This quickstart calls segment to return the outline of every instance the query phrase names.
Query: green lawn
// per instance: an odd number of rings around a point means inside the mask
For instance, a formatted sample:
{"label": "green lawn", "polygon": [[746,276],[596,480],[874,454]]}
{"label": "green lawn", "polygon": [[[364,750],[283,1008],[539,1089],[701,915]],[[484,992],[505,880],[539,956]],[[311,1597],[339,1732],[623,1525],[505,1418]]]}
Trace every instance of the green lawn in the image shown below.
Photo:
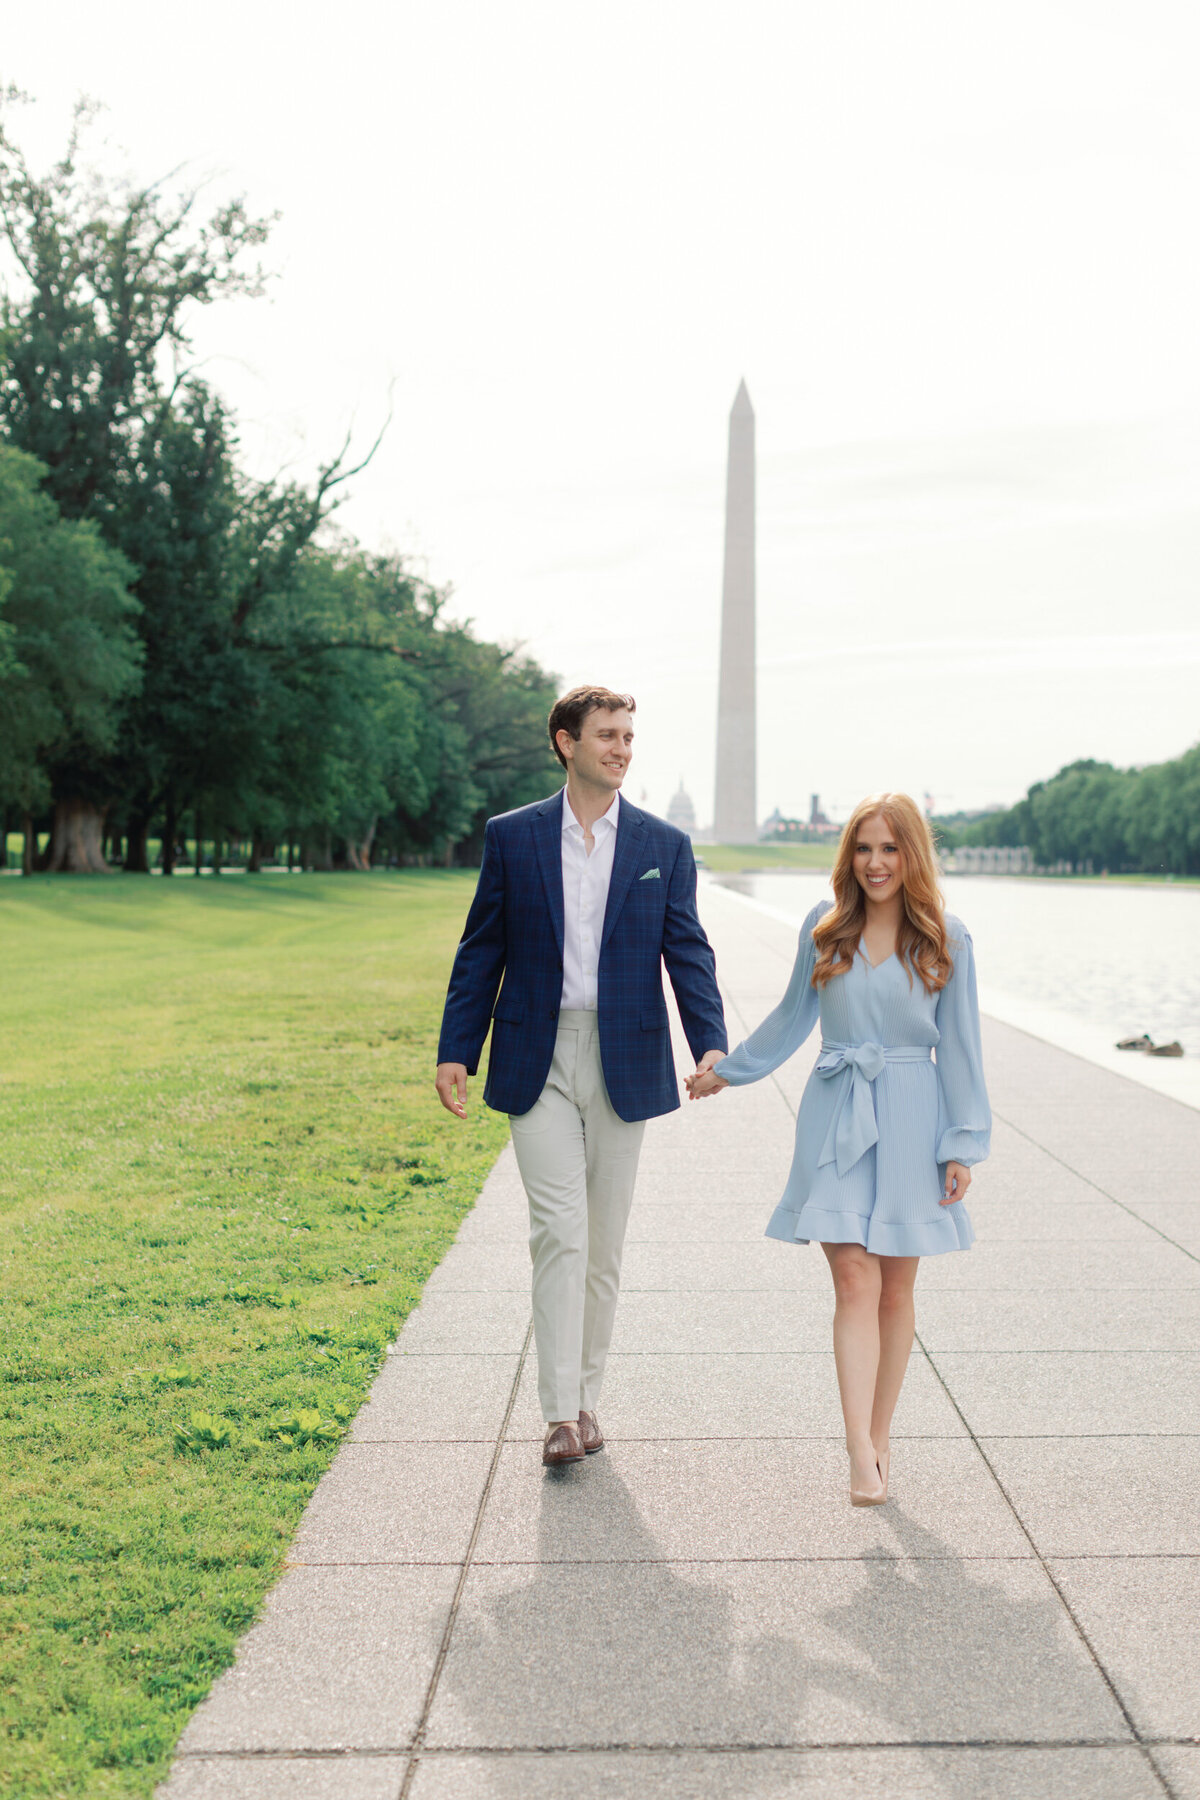
{"label": "green lawn", "polygon": [[[440,1110],[430,1082],[446,974],[475,878],[425,872],[395,875],[176,879],[82,877],[0,883],[3,1314],[0,1504],[0,1796],[149,1795],[177,1736],[274,1580],[303,1507],[384,1351],[452,1236],[506,1135],[505,1120],[482,1109],[478,1082],[465,1129]],[[226,1447],[207,1448],[191,1414],[209,1414]]]}
{"label": "green lawn", "polygon": [[827,843],[760,843],[742,846],[697,844],[695,848],[697,859],[715,873],[796,869],[822,871],[832,869],[837,846],[835,840]]}

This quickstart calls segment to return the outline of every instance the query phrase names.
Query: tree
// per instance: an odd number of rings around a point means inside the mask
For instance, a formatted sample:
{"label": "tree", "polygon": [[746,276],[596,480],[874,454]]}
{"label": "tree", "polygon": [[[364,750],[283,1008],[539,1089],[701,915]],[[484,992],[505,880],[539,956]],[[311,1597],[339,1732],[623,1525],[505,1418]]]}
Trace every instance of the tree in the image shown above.
{"label": "tree", "polygon": [[[446,595],[417,578],[397,556],[372,556],[330,526],[343,486],[371,456],[350,467],[348,440],[311,483],[251,480],[237,467],[235,429],[218,395],[184,366],[192,308],[229,293],[256,293],[262,276],[247,260],[268,232],[238,200],[201,218],[198,191],[124,185],[84,164],[91,108],[77,110],[65,156],[43,177],[32,172],[7,128],[17,94],[0,95],[0,250],[6,245],[17,277],[0,301],[0,442],[39,456],[50,513],[82,531],[75,554],[108,546],[126,560],[112,565],[136,602],[95,666],[104,706],[73,729],[23,731],[23,792],[54,808],[50,860],[56,869],[103,867],[102,828],[125,837],[125,868],[148,872],[148,836],[160,825],[164,873],[171,873],[182,820],[251,840],[255,867],[280,832],[304,840],[308,861],[363,868],[381,854],[449,859],[456,846],[477,844],[485,815],[541,794],[557,772],[543,734],[552,685],[535,663],[445,620]],[[0,679],[13,679],[18,634],[0,629]]]}
{"label": "tree", "polygon": [[17,293],[5,293],[0,314],[7,338],[4,376],[0,384],[0,414],[9,440],[46,464],[48,490],[65,516],[108,522],[119,506],[144,441],[176,385],[171,363],[190,349],[187,325],[192,310],[225,295],[261,293],[263,277],[259,266],[245,267],[245,256],[264,244],[272,221],[251,219],[241,198],[217,207],[206,220],[196,218],[201,189],[187,186],[170,197],[163,182],[140,188],[103,175],[83,161],[83,146],[97,109],[87,101],[77,104],[65,154],[44,177],[33,174],[5,119],[24,98],[11,88],[0,96],[0,232],[22,278]]}
{"label": "tree", "polygon": [[423,698],[412,665],[415,655],[411,614],[423,585],[361,551],[351,540],[331,536],[297,546],[289,567],[277,569],[243,622],[242,641],[261,673],[257,755],[247,761],[248,778],[227,788],[216,804],[256,844],[286,827],[303,839],[306,861],[315,866],[368,867],[379,815],[389,809],[396,782],[415,754]]}
{"label": "tree", "polygon": [[[453,726],[471,785],[471,809],[466,825],[445,834],[461,859],[474,861],[482,851],[483,826],[490,815],[540,799],[561,781],[561,769],[551,750],[546,727],[548,715],[557,693],[557,682],[517,645],[503,646],[479,640],[466,626],[449,629],[438,644],[437,706],[448,727]],[[418,828],[410,819],[407,829],[411,835]],[[424,836],[430,828],[423,820],[419,829]]]}
{"label": "tree", "polygon": [[1005,813],[985,818],[969,828],[964,841],[982,844],[1028,844],[1037,865],[1064,861],[1114,870],[1135,869],[1200,874],[1200,744],[1178,758],[1145,768],[1123,770],[1089,759],[1066,766],[1048,781],[1034,784],[1022,801]]}
{"label": "tree", "polygon": [[[142,514],[135,502],[160,478],[157,457],[183,377],[171,363],[188,349],[187,323],[192,309],[227,294],[259,292],[262,272],[244,266],[247,253],[264,243],[269,222],[251,219],[238,199],[197,220],[198,188],[167,195],[162,184],[139,189],[101,176],[82,162],[82,145],[95,110],[83,103],[77,108],[65,155],[44,177],[33,173],[6,122],[21,97],[11,88],[0,99],[0,235],[17,270],[17,284],[0,299],[4,359],[0,372],[0,431],[10,444],[39,458],[48,493],[66,519],[88,520],[140,569]],[[104,810],[116,796],[121,770],[87,768],[68,755],[50,771],[55,814],[51,848],[55,867],[93,866],[76,860],[80,843],[98,844]]]}
{"label": "tree", "polygon": [[[128,589],[132,571],[124,558],[104,543],[94,523],[64,520],[39,484],[44,471],[34,459],[0,444],[0,630],[0,798],[25,813],[28,868],[31,814],[46,805],[51,793],[50,770],[69,766],[85,772],[112,750],[119,724],[121,704],[140,681],[141,650],[135,626],[138,604]],[[64,815],[48,867],[62,866],[68,848],[73,867],[103,868],[99,834],[101,814],[90,808]]]}

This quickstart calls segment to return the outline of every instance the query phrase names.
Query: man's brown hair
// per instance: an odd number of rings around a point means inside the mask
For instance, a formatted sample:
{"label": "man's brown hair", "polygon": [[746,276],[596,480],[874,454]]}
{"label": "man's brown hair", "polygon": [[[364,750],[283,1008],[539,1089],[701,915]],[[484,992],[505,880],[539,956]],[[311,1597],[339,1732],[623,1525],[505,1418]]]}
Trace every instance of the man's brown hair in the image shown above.
{"label": "man's brown hair", "polygon": [[631,695],[616,692],[605,687],[582,686],[573,689],[556,701],[549,715],[548,728],[551,746],[557,759],[566,768],[567,762],[556,741],[558,731],[566,729],[574,741],[579,742],[583,722],[592,711],[602,709],[610,712],[625,709],[632,713],[636,711],[636,703]]}

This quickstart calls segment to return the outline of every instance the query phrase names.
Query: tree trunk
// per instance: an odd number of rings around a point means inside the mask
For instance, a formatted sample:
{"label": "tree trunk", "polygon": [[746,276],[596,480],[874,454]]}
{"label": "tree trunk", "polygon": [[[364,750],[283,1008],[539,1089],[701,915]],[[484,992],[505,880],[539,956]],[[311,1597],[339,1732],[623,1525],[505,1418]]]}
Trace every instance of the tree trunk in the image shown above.
{"label": "tree trunk", "polygon": [[345,861],[348,868],[361,872],[369,871],[371,864],[371,850],[378,820],[373,819],[365,836],[359,839],[346,838],[345,843]]}
{"label": "tree trunk", "polygon": [[250,853],[247,868],[247,873],[257,873],[261,871],[264,850],[265,846],[264,841],[256,829],[252,836]]}
{"label": "tree trunk", "polygon": [[23,822],[22,876],[31,876],[34,872],[37,859],[37,836],[32,816],[26,812]]}
{"label": "tree trunk", "polygon": [[165,877],[173,875],[176,862],[178,825],[176,804],[174,790],[170,789],[166,795],[162,850],[162,872]]}
{"label": "tree trunk", "polygon": [[125,872],[150,873],[147,842],[151,819],[148,813],[137,812],[129,819],[125,841],[126,851],[123,865]]}
{"label": "tree trunk", "polygon": [[304,865],[315,872],[327,872],[332,870],[334,866],[333,859],[331,833],[325,832],[307,842],[304,847]]}
{"label": "tree trunk", "polygon": [[194,863],[194,875],[199,876],[201,872],[203,863],[203,820],[199,809],[197,807],[194,819],[195,846]]}
{"label": "tree trunk", "polygon": [[109,872],[109,866],[104,857],[102,848],[106,809],[77,796],[56,800],[50,841],[44,866],[49,873]]}

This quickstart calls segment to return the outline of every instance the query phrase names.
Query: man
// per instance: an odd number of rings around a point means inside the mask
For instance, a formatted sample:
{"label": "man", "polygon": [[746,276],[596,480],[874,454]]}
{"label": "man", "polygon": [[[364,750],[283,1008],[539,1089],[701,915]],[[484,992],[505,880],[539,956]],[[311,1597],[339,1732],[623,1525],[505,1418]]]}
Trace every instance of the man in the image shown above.
{"label": "man", "polygon": [[547,1466],[577,1461],[604,1445],[595,1410],[613,1327],[623,1243],[646,1119],[679,1107],[661,969],[669,973],[690,1047],[702,1069],[719,1059],[728,1044],[712,952],[697,915],[695,864],[687,834],[621,800],[619,791],[632,757],[634,700],[603,687],[582,687],[558,699],[548,718],[550,742],[566,773],[566,786],[551,798],[488,820],[478,885],[451,973],[438,1051],[437,1092],[448,1111],[465,1118],[468,1075],[474,1075],[490,1024],[493,1034],[484,1102],[507,1113],[530,1210],[534,1324]]}

